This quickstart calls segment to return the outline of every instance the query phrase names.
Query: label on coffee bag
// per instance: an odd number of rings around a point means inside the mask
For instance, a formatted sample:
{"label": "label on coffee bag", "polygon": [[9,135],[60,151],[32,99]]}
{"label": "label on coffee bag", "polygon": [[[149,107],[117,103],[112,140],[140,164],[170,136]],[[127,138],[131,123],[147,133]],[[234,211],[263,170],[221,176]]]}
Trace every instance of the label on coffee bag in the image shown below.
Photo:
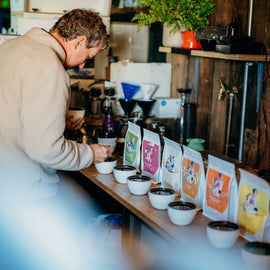
{"label": "label on coffee bag", "polygon": [[198,208],[201,209],[203,208],[203,204],[205,185],[205,175],[203,161],[201,153],[188,147],[183,144],[183,157],[182,162],[181,179],[181,199],[187,201],[195,203]]}
{"label": "label on coffee bag", "polygon": [[159,169],[160,166],[159,161],[159,155],[160,149],[159,145],[153,143],[146,140],[144,140],[143,143],[143,157],[144,171],[149,173],[153,175],[155,175]]}
{"label": "label on coffee bag", "polygon": [[142,156],[141,167],[142,174],[144,174],[152,178],[153,183],[158,183],[160,182],[160,178],[161,156],[161,146],[159,134],[156,133],[148,130],[147,129],[143,129],[144,134],[143,138],[141,156]]}
{"label": "label on coffee bag", "polygon": [[125,152],[125,160],[129,162],[130,164],[134,164],[135,161],[137,156],[138,138],[137,136],[132,133],[128,131],[126,135]]}
{"label": "label on coffee bag", "polygon": [[239,196],[239,207],[238,218],[239,224],[242,229],[249,234],[253,235],[258,233],[262,228],[266,220],[268,213],[267,208],[268,210],[268,205],[269,199],[268,195],[262,192],[255,188],[242,183],[240,187]]}
{"label": "label on coffee bag", "polygon": [[123,158],[123,163],[126,165],[131,165],[137,167],[135,168],[139,168],[140,162],[140,156],[141,136],[141,130],[140,126],[136,124],[129,121],[128,122],[128,128],[125,136],[125,140]]}
{"label": "label on coffee bag", "polygon": [[232,178],[220,172],[210,168],[208,172],[206,191],[206,202],[208,207],[210,207],[215,210],[221,214],[226,210],[228,206],[229,196],[229,186],[231,179]]}
{"label": "label on coffee bag", "polygon": [[186,158],[183,159],[182,168],[182,193],[184,193],[186,197],[188,197],[191,201],[195,199],[198,193],[199,189],[199,184],[200,164]]}

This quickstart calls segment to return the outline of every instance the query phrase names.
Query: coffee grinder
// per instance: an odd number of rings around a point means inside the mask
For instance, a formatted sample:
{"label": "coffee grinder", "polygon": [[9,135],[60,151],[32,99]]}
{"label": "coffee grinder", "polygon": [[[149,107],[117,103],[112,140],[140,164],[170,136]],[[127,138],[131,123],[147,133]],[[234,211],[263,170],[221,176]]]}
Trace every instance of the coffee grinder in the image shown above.
{"label": "coffee grinder", "polygon": [[138,106],[142,109],[144,117],[144,122],[148,118],[151,111],[156,101],[155,99],[147,100],[138,99],[137,102]]}
{"label": "coffee grinder", "polygon": [[107,108],[111,108],[111,112],[112,110],[113,114],[115,114],[116,108],[116,96],[115,98],[116,91],[114,87],[106,87],[104,90],[104,97],[102,101],[102,111],[105,115],[105,112],[109,109]]}
{"label": "coffee grinder", "polygon": [[103,128],[115,131],[116,127],[114,119],[116,103],[115,92],[115,88],[111,87],[108,87],[104,89],[104,93],[105,97],[103,98],[102,105],[102,113],[103,113],[105,118],[103,122]]}
{"label": "coffee grinder", "polygon": [[120,118],[118,119],[117,128],[117,137],[118,137],[120,141],[121,139],[124,140],[126,131],[127,131],[128,123],[129,119],[131,118],[131,114],[134,108],[137,103],[136,100],[130,99],[132,100],[123,99],[119,99],[119,102],[124,112],[124,115],[120,115]]}
{"label": "coffee grinder", "polygon": [[177,90],[180,95],[181,104],[180,111],[180,139],[180,143],[182,144],[186,144],[186,139],[190,138],[194,138],[196,135],[196,104],[194,103],[190,103],[189,100],[190,95],[192,89],[185,89],[179,88],[181,89],[177,89]]}
{"label": "coffee grinder", "polygon": [[101,112],[101,100],[102,102],[101,95],[101,90],[102,89],[93,87],[93,88],[90,89],[90,116],[94,118],[100,118],[102,113]]}
{"label": "coffee grinder", "polygon": [[144,83],[140,85],[141,91],[143,97],[142,99],[138,99],[137,102],[138,106],[142,109],[144,116],[144,121],[145,123],[147,118],[148,118],[151,111],[156,101],[156,100],[152,98],[158,87],[158,85],[149,83]]}

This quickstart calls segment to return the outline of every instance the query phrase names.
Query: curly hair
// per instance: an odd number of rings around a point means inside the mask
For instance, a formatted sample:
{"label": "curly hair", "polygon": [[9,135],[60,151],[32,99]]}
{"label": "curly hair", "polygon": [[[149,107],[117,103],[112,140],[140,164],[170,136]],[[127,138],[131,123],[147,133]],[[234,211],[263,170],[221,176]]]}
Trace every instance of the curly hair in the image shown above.
{"label": "curly hair", "polygon": [[86,48],[93,48],[98,46],[102,43],[102,50],[106,49],[108,45],[108,37],[105,24],[103,22],[101,17],[97,13],[92,10],[80,9],[74,9],[60,17],[51,29],[50,31],[57,31],[58,34],[66,40],[71,40],[76,38],[79,36],[87,36]]}

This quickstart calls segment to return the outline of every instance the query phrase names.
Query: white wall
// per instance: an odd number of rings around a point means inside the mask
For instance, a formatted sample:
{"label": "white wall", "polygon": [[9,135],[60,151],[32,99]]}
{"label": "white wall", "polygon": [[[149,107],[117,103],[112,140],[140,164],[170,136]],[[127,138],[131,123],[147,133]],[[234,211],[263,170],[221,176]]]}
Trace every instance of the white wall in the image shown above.
{"label": "white wall", "polygon": [[148,62],[149,42],[149,27],[147,26],[142,27],[139,32],[137,24],[131,23],[111,22],[111,44],[113,55],[118,57],[119,61],[124,60],[129,60],[129,61],[145,63]]}
{"label": "white wall", "polygon": [[[45,0],[47,1],[41,0],[10,0],[11,11],[18,11],[31,12],[33,8],[37,8],[39,12],[48,13],[62,13],[69,10],[76,8],[89,8],[93,9],[98,12],[103,16],[109,16],[111,8],[111,0]],[[24,5],[27,8],[24,11]]]}

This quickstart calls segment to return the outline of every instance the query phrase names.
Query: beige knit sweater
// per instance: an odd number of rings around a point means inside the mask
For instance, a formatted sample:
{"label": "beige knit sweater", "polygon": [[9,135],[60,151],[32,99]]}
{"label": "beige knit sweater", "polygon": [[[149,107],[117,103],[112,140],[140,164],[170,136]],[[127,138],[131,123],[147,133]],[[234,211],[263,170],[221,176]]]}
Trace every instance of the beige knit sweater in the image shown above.
{"label": "beige knit sweater", "polygon": [[58,42],[48,33],[38,28],[33,28],[24,35],[6,42],[0,46],[0,115],[1,119],[0,130],[0,193],[17,196],[46,197],[52,196],[56,193],[58,179],[55,173],[56,169],[65,170],[78,170],[90,165],[93,160],[93,154],[91,149],[88,145],[76,143],[65,139],[63,135],[65,127],[65,116],[70,96],[70,84],[68,75],[63,66],[65,58],[65,52]]}

